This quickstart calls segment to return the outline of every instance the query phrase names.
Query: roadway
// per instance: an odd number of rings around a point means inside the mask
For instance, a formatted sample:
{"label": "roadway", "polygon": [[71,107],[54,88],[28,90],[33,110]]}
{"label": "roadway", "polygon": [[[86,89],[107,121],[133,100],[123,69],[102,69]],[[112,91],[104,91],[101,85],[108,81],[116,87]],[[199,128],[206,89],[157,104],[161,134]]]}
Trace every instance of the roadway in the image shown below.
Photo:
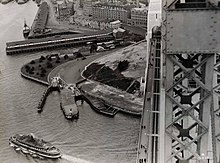
{"label": "roadway", "polygon": [[49,79],[58,75],[58,74],[68,83],[75,83],[81,79],[82,79],[81,74],[81,73],[84,69],[86,65],[87,65],[93,61],[103,56],[113,52],[115,50],[111,51],[113,50],[109,51],[107,51],[99,53],[86,57],[86,59],[82,60],[83,59],[79,59],[71,61],[70,61],[59,66],[52,70],[48,77],[48,79]]}
{"label": "roadway", "polygon": [[153,136],[149,134],[151,134],[151,130],[152,130],[150,125],[152,118],[149,111],[153,109],[152,106],[152,99],[153,101],[152,94],[152,90],[153,80],[152,82],[153,76],[153,71],[152,67],[149,67],[150,60],[150,56],[149,56],[151,48],[151,44],[150,40],[152,37],[152,29],[156,26],[161,26],[162,9],[161,8],[162,4],[162,0],[152,0],[149,2],[148,19],[148,25],[147,38],[146,36],[147,42],[147,52],[146,54],[147,56],[145,76],[145,88],[145,95],[143,111],[141,121],[139,137],[137,159],[137,163],[153,162],[152,160],[154,156],[152,151],[151,151],[153,147],[151,146],[150,142]]}

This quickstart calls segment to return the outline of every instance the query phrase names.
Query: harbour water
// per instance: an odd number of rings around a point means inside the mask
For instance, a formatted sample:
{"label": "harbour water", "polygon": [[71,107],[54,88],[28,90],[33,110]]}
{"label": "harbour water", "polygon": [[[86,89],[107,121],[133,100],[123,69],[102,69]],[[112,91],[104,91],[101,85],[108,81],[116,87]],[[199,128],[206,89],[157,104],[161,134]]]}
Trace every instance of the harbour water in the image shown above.
{"label": "harbour water", "polygon": [[[39,57],[43,53],[29,54],[25,54],[10,56],[6,56],[5,49],[5,42],[10,41],[19,40],[23,39],[22,31],[23,27],[24,19],[26,19],[27,24],[31,25],[37,10],[37,6],[32,0],[27,3],[19,6],[16,2],[12,2],[6,5],[0,5],[0,65],[0,163],[19,163],[40,162],[49,163],[47,162],[67,163],[71,162],[78,163],[84,162],[105,163],[131,163],[135,162],[136,156],[136,152],[140,119],[119,113],[114,118],[108,117],[98,114],[91,109],[87,104],[83,104],[83,107],[79,108],[79,120],[76,122],[66,121],[59,106],[59,95],[55,92],[48,97],[43,113],[37,114],[37,106],[42,94],[47,87],[25,79],[20,76],[20,69],[22,65],[31,60]],[[8,145],[8,138],[17,133],[23,133],[25,134],[32,133],[52,143],[62,151],[63,157],[57,160],[45,160],[33,158],[29,156],[16,151]]]}

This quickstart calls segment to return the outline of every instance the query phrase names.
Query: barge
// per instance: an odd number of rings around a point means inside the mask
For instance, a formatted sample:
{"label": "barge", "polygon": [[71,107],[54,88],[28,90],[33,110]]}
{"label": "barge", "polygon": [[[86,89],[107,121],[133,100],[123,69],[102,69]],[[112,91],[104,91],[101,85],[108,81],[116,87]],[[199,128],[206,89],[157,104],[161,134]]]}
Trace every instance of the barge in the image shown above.
{"label": "barge", "polygon": [[74,97],[72,91],[68,89],[64,88],[60,90],[61,98],[60,104],[61,110],[62,110],[65,117],[65,118],[70,120],[73,119],[78,119],[79,117],[79,113],[78,108],[74,99]]}
{"label": "barge", "polygon": [[17,134],[9,138],[9,142],[10,146],[14,147],[16,151],[17,151],[21,150],[23,153],[32,155],[34,157],[38,156],[39,157],[54,159],[56,159],[61,158],[61,154],[60,150],[55,147],[48,142],[45,141],[41,139],[37,138],[32,134],[26,135]]}

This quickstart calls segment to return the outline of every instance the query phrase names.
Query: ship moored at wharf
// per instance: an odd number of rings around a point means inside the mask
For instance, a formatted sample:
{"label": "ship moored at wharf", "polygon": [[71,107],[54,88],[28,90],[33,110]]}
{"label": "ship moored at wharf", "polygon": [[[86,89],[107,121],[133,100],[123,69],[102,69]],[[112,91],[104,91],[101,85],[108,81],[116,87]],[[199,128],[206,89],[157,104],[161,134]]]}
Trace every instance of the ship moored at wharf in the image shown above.
{"label": "ship moored at wharf", "polygon": [[61,109],[63,112],[64,116],[68,119],[78,119],[79,117],[79,113],[78,108],[74,99],[74,95],[73,95],[72,91],[66,88],[64,88],[60,90],[61,98],[60,105]]}
{"label": "ship moored at wharf", "polygon": [[63,47],[69,47],[87,45],[87,42],[100,42],[109,41],[114,39],[114,37],[112,34],[112,30],[104,30],[106,31],[91,32],[88,34],[82,34],[64,35],[60,35],[46,38],[34,39],[30,39],[22,41],[10,42],[6,43],[6,53],[7,55],[14,54],[29,52],[40,51],[44,50],[55,49]]}
{"label": "ship moored at wharf", "polygon": [[23,35],[25,39],[26,38],[27,38],[30,32],[30,28],[29,27],[26,23],[26,21],[24,21]]}
{"label": "ship moored at wharf", "polygon": [[36,156],[45,158],[56,159],[61,157],[61,153],[60,150],[55,147],[48,142],[45,141],[41,139],[36,138],[33,134],[27,135],[23,135],[17,134],[9,138],[9,142],[10,146],[14,147],[16,151],[17,150],[21,150],[23,153],[33,155],[31,156]]}

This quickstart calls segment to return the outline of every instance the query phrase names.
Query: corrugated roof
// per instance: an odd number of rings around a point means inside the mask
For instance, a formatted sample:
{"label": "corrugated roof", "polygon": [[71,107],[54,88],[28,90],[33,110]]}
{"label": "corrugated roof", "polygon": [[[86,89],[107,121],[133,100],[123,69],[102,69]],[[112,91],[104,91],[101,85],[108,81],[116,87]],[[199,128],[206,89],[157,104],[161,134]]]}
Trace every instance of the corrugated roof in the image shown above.
{"label": "corrugated roof", "polygon": [[96,31],[84,34],[75,34],[63,35],[59,35],[51,37],[44,38],[34,39],[30,39],[22,41],[9,42],[5,44],[7,45],[5,46],[23,45],[22,44],[36,43],[39,42],[51,41],[63,39],[74,38],[85,36],[89,36],[94,35],[111,33],[113,31],[110,29],[106,30],[100,31]]}
{"label": "corrugated roof", "polygon": [[37,14],[31,28],[32,29],[31,34],[37,33],[45,29],[46,25],[49,12],[49,7],[47,3],[45,2],[43,2],[40,6],[38,10]]}

